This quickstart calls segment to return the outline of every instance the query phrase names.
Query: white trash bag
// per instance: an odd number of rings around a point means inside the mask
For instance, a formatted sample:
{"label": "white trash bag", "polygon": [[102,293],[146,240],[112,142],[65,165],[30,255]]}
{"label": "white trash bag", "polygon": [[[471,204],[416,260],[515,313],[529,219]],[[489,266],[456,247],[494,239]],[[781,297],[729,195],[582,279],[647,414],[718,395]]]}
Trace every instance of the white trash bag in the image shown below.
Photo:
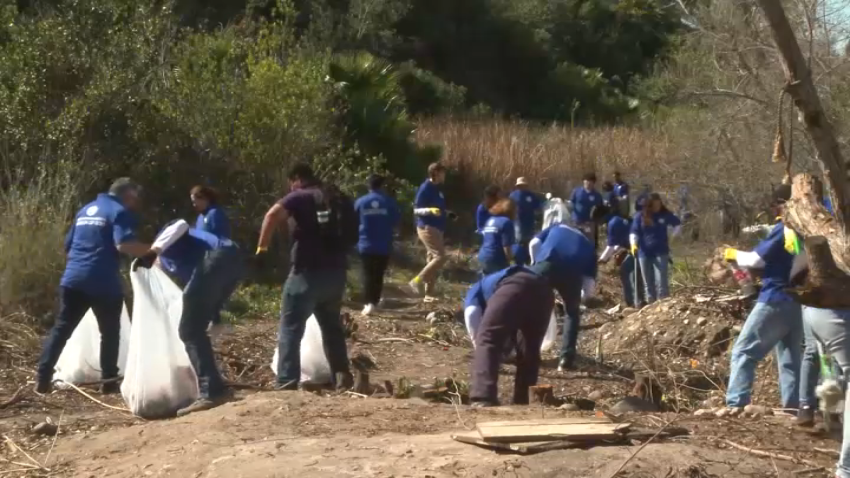
{"label": "white trash bag", "polygon": [[[96,382],[102,379],[100,363],[100,350],[101,336],[94,312],[90,309],[85,315],[66,344],[55,367],[54,380],[77,385],[78,384]],[[127,359],[131,326],[127,309],[124,305],[120,319],[119,350],[118,364],[119,376],[124,372]],[[61,382],[57,387],[62,388]]]}
{"label": "white trash bag", "polygon": [[543,222],[543,228],[544,230],[555,224],[567,224],[570,219],[570,214],[566,204],[561,198],[551,198],[544,203]]}
{"label": "white trash bag", "polygon": [[128,359],[121,391],[126,404],[135,415],[148,419],[173,417],[177,410],[190,404],[199,397],[196,374],[190,362],[183,343],[179,338],[178,331],[183,306],[181,289],[158,267],[147,269],[142,268],[130,273],[134,296],[132,329],[130,335]]}
{"label": "white trash bag", "polygon": [[550,320],[549,325],[545,334],[541,346],[541,352],[545,352],[549,350],[555,342],[557,337],[558,330],[557,323],[557,315],[553,309]]}
{"label": "white trash bag", "polygon": [[[304,335],[301,341],[300,356],[301,375],[300,380],[303,383],[318,384],[328,384],[332,382],[331,370],[324,351],[321,330],[314,314],[307,321]],[[270,365],[273,372],[277,375],[277,367],[279,358],[277,346]]]}

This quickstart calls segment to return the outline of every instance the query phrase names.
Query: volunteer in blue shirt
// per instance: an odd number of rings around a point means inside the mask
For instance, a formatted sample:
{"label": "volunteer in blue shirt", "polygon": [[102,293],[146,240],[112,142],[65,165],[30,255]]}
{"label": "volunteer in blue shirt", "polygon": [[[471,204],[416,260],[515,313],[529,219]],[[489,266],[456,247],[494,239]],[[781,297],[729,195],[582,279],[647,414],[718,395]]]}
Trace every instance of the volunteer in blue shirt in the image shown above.
{"label": "volunteer in blue shirt", "polygon": [[614,185],[609,181],[603,182],[602,191],[602,203],[605,213],[603,221],[607,224],[611,219],[611,218],[620,214],[619,198],[616,193]]}
{"label": "volunteer in blue shirt", "polygon": [[612,257],[618,265],[625,303],[629,307],[636,307],[635,295],[636,291],[640,295],[640,290],[636,290],[635,261],[635,257],[629,254],[629,234],[631,223],[631,219],[615,216],[608,222],[607,229],[607,246],[600,257],[599,263],[607,263]]}
{"label": "volunteer in blue shirt", "polygon": [[651,193],[651,187],[649,184],[645,184],[640,192],[637,196],[635,200],[635,212],[639,212],[642,211],[647,200],[648,200]]}
{"label": "volunteer in blue shirt", "polygon": [[[196,229],[208,232],[222,238],[231,238],[231,229],[230,222],[224,210],[219,204],[219,195],[216,190],[207,186],[199,185],[191,188],[190,197],[194,209],[199,213],[195,225]],[[210,325],[209,334],[213,340],[227,333],[230,327],[221,324],[221,315],[216,313]],[[217,305],[218,311],[224,308],[225,302]]]}
{"label": "volunteer in blue shirt", "polygon": [[219,195],[217,191],[211,187],[198,185],[192,188],[190,192],[190,197],[194,208],[199,214],[197,218],[195,228],[204,231],[209,232],[223,238],[231,238],[231,228],[229,219],[224,210],[219,204]]}
{"label": "volunteer in blue shirt", "polygon": [[582,229],[592,223],[593,219],[592,215],[595,209],[602,206],[602,195],[595,189],[596,181],[596,175],[592,173],[587,173],[583,179],[583,185],[574,189],[571,195],[569,202],[572,212],[572,219],[575,225]]}
{"label": "volunteer in blue shirt", "polygon": [[659,194],[653,193],[648,196],[647,202],[643,210],[635,215],[631,225],[630,238],[631,254],[637,256],[644,283],[647,302],[651,303],[669,296],[669,266],[670,254],[668,228],[673,228],[672,235],[678,235],[681,229],[681,220],[665,207]]}
{"label": "volunteer in blue shirt", "polygon": [[619,200],[620,210],[620,214],[624,217],[630,217],[630,189],[628,184],[623,180],[622,175],[618,170],[613,173],[614,185],[614,191]]}
{"label": "volunteer in blue shirt", "polygon": [[567,315],[563,328],[563,340],[558,369],[560,371],[573,368],[577,352],[577,340],[580,324],[580,308],[582,296],[586,299],[591,298],[595,292],[597,272],[597,259],[593,245],[582,232],[565,224],[554,224],[542,232],[530,242],[532,269],[549,280],[552,287],[559,292],[564,302]]}
{"label": "volunteer in blue shirt", "polygon": [[510,199],[505,198],[498,201],[490,210],[491,217],[487,221],[482,231],[483,241],[478,255],[478,259],[483,275],[492,274],[509,266],[511,261],[511,250],[515,242],[515,231],[513,219],[514,215],[514,202]]}
{"label": "volunteer in blue shirt", "polygon": [[208,325],[221,312],[220,308],[235,289],[242,274],[242,260],[237,247],[231,240],[199,229],[192,229],[185,220],[177,220],[166,226],[159,234],[149,252],[135,261],[132,266],[133,270],[151,267],[158,258],[162,268],[185,283],[183,294],[183,307],[178,331],[198,380],[199,398],[193,403],[176,412],[179,416],[216,407],[225,402],[231,395],[218,370],[210,338],[207,334]]}
{"label": "volunteer in blue shirt", "polygon": [[357,246],[361,257],[365,305],[362,314],[368,316],[377,308],[381,300],[384,278],[388,266],[393,244],[393,232],[398,223],[400,215],[396,201],[383,191],[384,178],[379,175],[372,175],[369,179],[369,193],[357,199],[354,204],[355,210],[359,216],[359,238]]}
{"label": "volunteer in blue shirt", "polygon": [[417,235],[427,250],[427,264],[409,283],[409,287],[417,294],[425,293],[425,300],[429,302],[434,300],[435,286],[438,275],[446,260],[444,233],[447,219],[456,219],[455,214],[447,210],[444,195],[440,186],[444,183],[446,175],[446,167],[439,163],[432,163],[428,168],[428,179],[421,184],[416,196],[414,206],[414,213],[417,218]]}
{"label": "volunteer in blue shirt", "polygon": [[[727,408],[719,413],[737,415],[750,403],[757,364],[775,348],[779,375],[779,382],[783,409],[797,409],[799,405],[799,380],[803,334],[801,305],[784,291],[789,287],[794,268],[801,271],[805,263],[805,254],[800,254],[799,241],[795,232],[780,221],[763,241],[751,253],[728,248],[724,254],[726,261],[735,261],[741,267],[762,270],[762,287],[756,304],[746,320],[731,352],[730,375],[726,398]],[[782,185],[774,192],[773,203],[774,211],[778,217],[784,204],[790,197],[791,185]]]}
{"label": "volunteer in blue shirt", "polygon": [[540,350],[549,322],[554,303],[553,291],[547,280],[523,266],[513,266],[487,276],[471,287],[464,302],[465,321],[474,345],[471,376],[470,399],[473,407],[498,406],[498,382],[499,370],[506,346],[516,336],[516,367],[513,404],[529,404],[529,386],[536,385],[540,366]]}
{"label": "volunteer in blue shirt", "polygon": [[484,195],[482,201],[478,206],[476,212],[476,233],[480,235],[486,222],[490,217],[489,209],[500,199],[501,193],[501,189],[495,185],[489,185],[484,191]]}
{"label": "volunteer in blue shirt", "polygon": [[515,263],[521,265],[528,264],[529,260],[528,251],[528,245],[533,238],[537,230],[536,223],[537,216],[542,212],[544,201],[540,195],[530,190],[529,183],[525,177],[519,177],[516,182],[515,190],[510,194],[510,198],[516,204],[517,218],[515,225],[515,229],[516,245],[513,250]]}
{"label": "volunteer in blue shirt", "polygon": [[[65,270],[60,283],[60,310],[55,323],[47,339],[39,361],[35,387],[36,393],[47,393],[51,392],[54,369],[66,343],[86,313],[91,309],[96,317],[101,334],[100,353],[100,365],[102,378],[106,380],[116,378],[119,372],[118,367],[120,319],[124,304],[119,254],[125,254],[137,257],[148,252],[149,246],[138,241],[135,231],[138,219],[135,212],[139,206],[140,187],[128,178],[120,178],[112,184],[108,193],[98,195],[96,200],[86,205],[78,212],[66,237],[64,246],[67,256]],[[113,381],[102,386],[103,393],[117,393],[119,389],[118,383]]]}

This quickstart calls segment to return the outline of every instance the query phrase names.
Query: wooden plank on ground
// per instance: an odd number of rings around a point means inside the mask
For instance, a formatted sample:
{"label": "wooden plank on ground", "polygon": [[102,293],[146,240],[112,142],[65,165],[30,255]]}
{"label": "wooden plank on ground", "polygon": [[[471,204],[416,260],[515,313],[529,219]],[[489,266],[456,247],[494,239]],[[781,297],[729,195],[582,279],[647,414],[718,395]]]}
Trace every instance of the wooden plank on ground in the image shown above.
{"label": "wooden plank on ground", "polygon": [[552,424],[542,425],[538,424],[528,425],[518,421],[515,425],[491,427],[481,424],[477,426],[478,431],[484,441],[489,442],[507,443],[552,441],[557,440],[577,441],[615,439],[621,437],[630,425],[626,424],[593,423],[583,424]]}
{"label": "wooden plank on ground", "polygon": [[477,424],[477,426],[496,427],[524,425],[530,426],[543,425],[583,424],[593,424],[597,423],[606,424],[614,423],[608,418],[604,417],[589,416],[591,417],[569,417],[545,419],[534,419],[522,420],[504,421],[484,422]]}

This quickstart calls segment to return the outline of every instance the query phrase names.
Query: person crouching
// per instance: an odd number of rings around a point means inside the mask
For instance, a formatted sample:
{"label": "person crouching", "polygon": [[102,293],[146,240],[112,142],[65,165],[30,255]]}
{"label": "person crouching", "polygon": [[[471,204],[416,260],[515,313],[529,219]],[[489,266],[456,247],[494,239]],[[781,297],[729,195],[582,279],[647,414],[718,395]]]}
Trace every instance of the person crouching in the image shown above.
{"label": "person crouching", "polygon": [[547,280],[524,266],[513,266],[487,276],[472,286],[465,302],[466,321],[475,346],[472,368],[472,379],[470,398],[473,407],[498,406],[498,377],[504,349],[512,336],[516,335],[516,369],[513,404],[529,404],[529,387],[537,384],[540,362],[540,350],[549,322],[554,303],[554,293]]}

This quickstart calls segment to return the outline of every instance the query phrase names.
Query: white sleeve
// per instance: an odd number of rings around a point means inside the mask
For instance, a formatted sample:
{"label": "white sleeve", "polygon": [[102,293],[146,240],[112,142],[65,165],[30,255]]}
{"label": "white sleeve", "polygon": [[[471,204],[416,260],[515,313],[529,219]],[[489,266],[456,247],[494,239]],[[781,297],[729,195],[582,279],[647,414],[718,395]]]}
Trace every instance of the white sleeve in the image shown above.
{"label": "white sleeve", "polygon": [[188,223],[184,220],[179,220],[169,226],[162,231],[156,239],[151,248],[160,253],[168,248],[184,235],[189,229]]}
{"label": "white sleeve", "polygon": [[755,252],[737,251],[736,256],[736,261],[739,266],[745,268],[763,268],[765,265],[764,259]]}
{"label": "white sleeve", "polygon": [[542,242],[539,238],[535,237],[529,243],[529,249],[530,263],[533,264],[535,263],[535,257],[536,257]]}
{"label": "white sleeve", "polygon": [[804,251],[803,253],[797,254],[794,258],[794,260],[789,278],[792,280],[799,274],[808,269],[808,256]]}
{"label": "white sleeve", "polygon": [[606,261],[610,259],[620,248],[620,246],[607,246],[606,248],[601,255],[599,259],[601,261]]}
{"label": "white sleeve", "polygon": [[589,298],[594,297],[596,290],[596,282],[593,278],[587,277],[583,277],[582,284],[582,298],[586,300]]}
{"label": "white sleeve", "polygon": [[465,308],[464,313],[465,323],[469,336],[473,343],[473,348],[475,345],[475,337],[483,315],[481,307],[475,306],[470,306]]}
{"label": "white sleeve", "polygon": [[631,233],[629,236],[629,241],[631,246],[636,246],[638,243],[638,238],[637,234]]}

